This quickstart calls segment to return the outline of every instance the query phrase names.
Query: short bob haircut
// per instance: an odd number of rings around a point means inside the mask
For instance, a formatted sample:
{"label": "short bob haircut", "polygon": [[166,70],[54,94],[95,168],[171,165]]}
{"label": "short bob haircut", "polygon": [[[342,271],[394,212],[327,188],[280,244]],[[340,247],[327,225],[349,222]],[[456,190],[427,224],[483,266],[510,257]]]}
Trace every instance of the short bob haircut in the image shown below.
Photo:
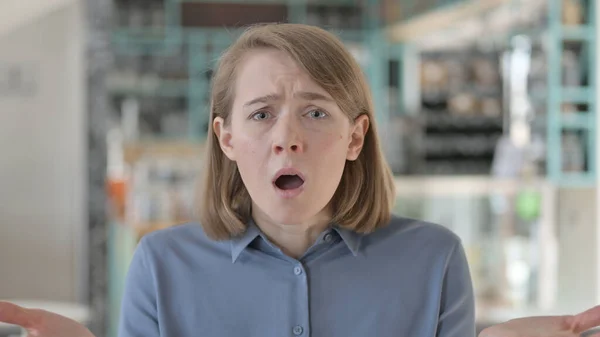
{"label": "short bob haircut", "polygon": [[285,52],[301,67],[307,72],[314,81],[328,92],[352,123],[360,115],[368,115],[370,122],[361,152],[355,161],[347,161],[340,183],[329,205],[333,212],[332,224],[360,233],[368,233],[387,224],[390,220],[395,197],[393,176],[382,152],[376,130],[373,105],[370,90],[359,65],[337,37],[321,28],[299,24],[262,24],[250,27],[228,48],[222,56],[213,77],[211,97],[209,132],[206,144],[206,156],[202,182],[200,190],[198,216],[207,236],[216,240],[225,240],[243,234],[251,217],[251,198],[243,183],[235,162],[228,159],[221,150],[218,139],[211,127],[215,117],[222,117],[228,125],[235,93],[233,88],[239,66],[243,63],[245,54],[252,50],[268,48]]}

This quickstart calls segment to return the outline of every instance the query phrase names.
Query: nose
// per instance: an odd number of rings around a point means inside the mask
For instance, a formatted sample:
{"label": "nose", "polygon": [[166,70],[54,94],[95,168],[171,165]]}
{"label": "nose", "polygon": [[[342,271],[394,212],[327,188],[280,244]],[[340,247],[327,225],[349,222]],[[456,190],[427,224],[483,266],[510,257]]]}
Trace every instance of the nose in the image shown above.
{"label": "nose", "polygon": [[274,128],[273,147],[274,153],[278,154],[287,152],[292,153],[302,153],[304,150],[304,143],[301,128],[295,120],[294,116],[282,116],[278,119]]}

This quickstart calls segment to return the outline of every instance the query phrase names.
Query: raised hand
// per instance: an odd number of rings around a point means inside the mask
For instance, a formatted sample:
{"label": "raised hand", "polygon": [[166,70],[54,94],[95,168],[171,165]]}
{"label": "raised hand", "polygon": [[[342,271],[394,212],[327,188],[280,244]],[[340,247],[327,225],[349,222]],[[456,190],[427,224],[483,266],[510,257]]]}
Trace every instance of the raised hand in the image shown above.
{"label": "raised hand", "polygon": [[17,325],[25,329],[30,337],[94,337],[94,335],[84,326],[66,317],[43,310],[37,309],[27,309],[11,303],[0,301],[0,322]]}
{"label": "raised hand", "polygon": [[577,315],[559,316],[529,317],[516,319],[490,327],[481,332],[479,337],[575,337],[586,336],[600,337],[600,333],[588,334],[582,334],[595,327],[600,325],[600,305]]}

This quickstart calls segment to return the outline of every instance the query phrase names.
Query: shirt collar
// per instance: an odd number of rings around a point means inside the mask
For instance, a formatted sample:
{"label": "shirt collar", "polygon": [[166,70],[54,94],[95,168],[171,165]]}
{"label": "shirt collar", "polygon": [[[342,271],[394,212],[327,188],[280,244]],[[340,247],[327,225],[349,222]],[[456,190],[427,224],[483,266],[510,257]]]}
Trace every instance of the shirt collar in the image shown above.
{"label": "shirt collar", "polygon": [[247,225],[246,231],[239,236],[231,239],[231,249],[232,263],[236,263],[235,262],[243,250],[255,239],[260,235],[260,231],[254,222],[255,221],[250,220]]}
{"label": "shirt collar", "polygon": [[342,228],[338,226],[335,226],[334,229],[340,236],[348,248],[354,256],[357,256],[360,248],[360,244],[363,237],[363,235],[347,229]]}
{"label": "shirt collar", "polygon": [[[262,234],[260,230],[253,220],[250,220],[247,225],[247,228],[245,232],[239,236],[231,239],[231,251],[232,263],[235,263],[239,256],[248,246],[253,241]],[[360,245],[363,235],[347,229],[342,228],[338,226],[333,226],[334,230],[338,233],[348,248],[354,256],[357,256],[359,251]]]}

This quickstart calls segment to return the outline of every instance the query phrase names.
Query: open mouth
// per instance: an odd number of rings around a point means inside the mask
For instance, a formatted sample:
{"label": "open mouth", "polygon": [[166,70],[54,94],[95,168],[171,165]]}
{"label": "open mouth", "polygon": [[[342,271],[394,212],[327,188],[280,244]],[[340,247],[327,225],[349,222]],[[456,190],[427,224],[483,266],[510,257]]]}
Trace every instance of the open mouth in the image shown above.
{"label": "open mouth", "polygon": [[282,190],[291,190],[296,189],[300,187],[304,184],[304,180],[298,175],[294,174],[289,174],[291,175],[282,175],[277,178],[274,183],[277,187],[278,188]]}

